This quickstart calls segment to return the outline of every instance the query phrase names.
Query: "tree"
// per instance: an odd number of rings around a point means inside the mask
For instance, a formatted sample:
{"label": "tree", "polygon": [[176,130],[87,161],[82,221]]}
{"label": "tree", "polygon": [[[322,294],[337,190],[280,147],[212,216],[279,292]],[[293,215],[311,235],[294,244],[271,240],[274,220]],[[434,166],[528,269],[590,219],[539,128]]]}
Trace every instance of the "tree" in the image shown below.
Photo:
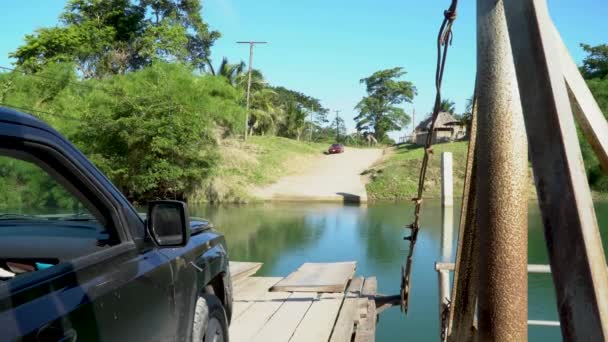
{"label": "tree", "polygon": [[310,111],[317,112],[321,121],[327,114],[328,110],[323,107],[318,99],[311,97],[299,92],[287,89],[283,87],[271,87],[277,95],[276,99],[277,105],[281,107],[283,111],[283,119],[281,124],[279,125],[278,134],[282,136],[300,139],[304,131]]}
{"label": "tree", "polygon": [[[608,120],[608,45],[602,44],[594,47],[584,44],[580,44],[588,54],[583,61],[581,68],[581,72],[587,80],[587,84],[594,97],[607,120]],[[608,192],[608,170],[603,170],[590,144],[586,140],[579,129],[579,139],[584,162],[589,183],[593,189],[604,192]]]}
{"label": "tree", "polygon": [[596,78],[601,79],[605,79],[608,74],[608,44],[603,44],[595,46],[591,46],[586,44],[580,44],[584,51],[588,53],[588,56],[583,60],[583,64],[581,67],[581,71],[585,79],[592,79]]}
{"label": "tree", "polygon": [[401,108],[396,106],[405,102],[410,104],[417,92],[412,82],[400,80],[398,79],[407,73],[400,67],[390,69],[382,70],[376,72],[370,76],[359,81],[366,86],[367,96],[363,97],[361,101],[356,105],[355,109],[360,113],[354,118],[356,122],[356,129],[359,131],[373,131],[376,138],[379,142],[385,140],[387,136],[387,132],[398,130],[410,123],[410,116]]}
{"label": "tree", "polygon": [[202,20],[200,0],[142,0],[136,2],[132,0],[70,0],[60,18],[61,25],[54,27],[37,29],[34,34],[26,35],[24,44],[9,56],[17,60],[16,64],[31,73],[37,71],[50,62],[74,62],[84,78],[100,78],[143,68],[159,60],[181,62],[202,70],[209,64],[210,48],[219,36],[218,32],[209,30],[207,24]]}
{"label": "tree", "polygon": [[440,103],[440,111],[442,112],[446,112],[452,114],[454,114],[456,110],[455,107],[455,102],[445,98],[446,99],[442,99]]}

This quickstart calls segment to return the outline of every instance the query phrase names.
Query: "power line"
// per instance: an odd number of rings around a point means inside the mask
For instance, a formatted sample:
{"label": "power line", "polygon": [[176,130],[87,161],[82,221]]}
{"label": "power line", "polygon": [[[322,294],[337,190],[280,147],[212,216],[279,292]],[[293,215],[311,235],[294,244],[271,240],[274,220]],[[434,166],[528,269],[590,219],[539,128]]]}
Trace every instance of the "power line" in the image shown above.
{"label": "power line", "polygon": [[95,89],[105,91],[107,90],[96,87],[72,81],[38,74],[30,73],[29,73],[25,71],[13,68],[6,67],[4,66],[0,66],[0,69],[20,73],[26,76],[30,76],[59,82],[63,82],[72,84],[77,86],[84,87],[90,89]]}
{"label": "power line", "polygon": [[2,102],[0,102],[0,106],[3,106],[32,113],[37,113],[62,118],[68,120],[78,121],[82,121],[82,119],[71,116],[54,113],[50,112],[42,111],[31,108],[17,106]]}

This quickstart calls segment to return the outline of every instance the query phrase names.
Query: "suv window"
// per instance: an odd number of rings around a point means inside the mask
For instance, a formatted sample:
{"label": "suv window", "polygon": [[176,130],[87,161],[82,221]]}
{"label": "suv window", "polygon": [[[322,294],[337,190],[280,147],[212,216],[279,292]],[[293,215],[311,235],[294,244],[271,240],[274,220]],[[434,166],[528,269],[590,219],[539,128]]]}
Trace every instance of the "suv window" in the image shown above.
{"label": "suv window", "polygon": [[0,280],[11,279],[20,275],[54,266],[59,263],[89,254],[109,246],[109,239],[102,217],[89,210],[83,202],[46,171],[36,164],[9,156],[0,155]]}

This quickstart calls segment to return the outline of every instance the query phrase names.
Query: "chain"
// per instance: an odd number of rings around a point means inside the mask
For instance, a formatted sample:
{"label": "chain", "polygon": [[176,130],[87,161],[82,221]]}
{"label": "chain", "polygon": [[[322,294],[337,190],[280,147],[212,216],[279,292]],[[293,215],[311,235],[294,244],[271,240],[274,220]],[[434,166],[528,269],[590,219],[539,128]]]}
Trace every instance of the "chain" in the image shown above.
{"label": "chain", "polygon": [[409,298],[412,261],[414,249],[420,226],[420,218],[422,206],[422,197],[424,189],[425,178],[429,159],[432,152],[432,144],[433,132],[440,109],[441,101],[441,87],[448,50],[453,38],[452,27],[453,23],[456,18],[456,9],[458,0],[452,0],[451,5],[448,10],[444,11],[444,18],[440,28],[437,40],[437,60],[435,80],[436,94],[431,123],[424,150],[424,155],[420,171],[417,196],[411,200],[415,203],[415,211],[414,222],[406,227],[411,229],[411,234],[403,239],[410,241],[409,251],[405,265],[402,269],[401,280],[401,310],[407,314]]}
{"label": "chain", "polygon": [[448,328],[448,319],[451,307],[451,303],[449,299],[446,298],[444,303],[442,305],[443,307],[441,317],[441,340],[442,342],[446,341],[447,334]]}

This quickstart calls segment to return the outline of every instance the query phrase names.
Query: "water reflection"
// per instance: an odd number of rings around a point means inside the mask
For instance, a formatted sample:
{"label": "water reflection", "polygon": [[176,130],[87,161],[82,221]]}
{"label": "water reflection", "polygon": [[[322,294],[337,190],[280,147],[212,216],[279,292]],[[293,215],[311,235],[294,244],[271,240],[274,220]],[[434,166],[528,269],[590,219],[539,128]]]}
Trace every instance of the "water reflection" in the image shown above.
{"label": "water reflection", "polygon": [[[407,243],[401,238],[410,232],[403,228],[412,220],[413,209],[410,203],[378,203],[367,206],[345,206],[340,204],[262,204],[243,206],[207,207],[190,207],[191,214],[208,218],[226,235],[232,260],[265,262],[260,275],[285,276],[304,262],[327,262],[357,260],[357,275],[377,276],[380,294],[398,294],[401,268],[407,252]],[[398,309],[391,309],[382,314],[377,334],[377,341],[409,340],[416,341],[438,341],[437,276],[433,265],[440,258],[442,215],[439,201],[426,201],[422,215],[422,227],[414,256],[410,310],[408,317],[403,316]],[[550,275],[535,274],[529,276],[529,319],[555,320],[557,316],[554,291]],[[538,206],[532,202],[530,206],[529,263],[547,263],[548,259]],[[530,341],[561,340],[559,328],[530,327]],[[596,202],[599,223],[603,233],[608,227],[608,201]],[[453,214],[454,240],[451,253],[453,260],[456,249],[457,226],[459,221],[460,203],[456,201]]]}

